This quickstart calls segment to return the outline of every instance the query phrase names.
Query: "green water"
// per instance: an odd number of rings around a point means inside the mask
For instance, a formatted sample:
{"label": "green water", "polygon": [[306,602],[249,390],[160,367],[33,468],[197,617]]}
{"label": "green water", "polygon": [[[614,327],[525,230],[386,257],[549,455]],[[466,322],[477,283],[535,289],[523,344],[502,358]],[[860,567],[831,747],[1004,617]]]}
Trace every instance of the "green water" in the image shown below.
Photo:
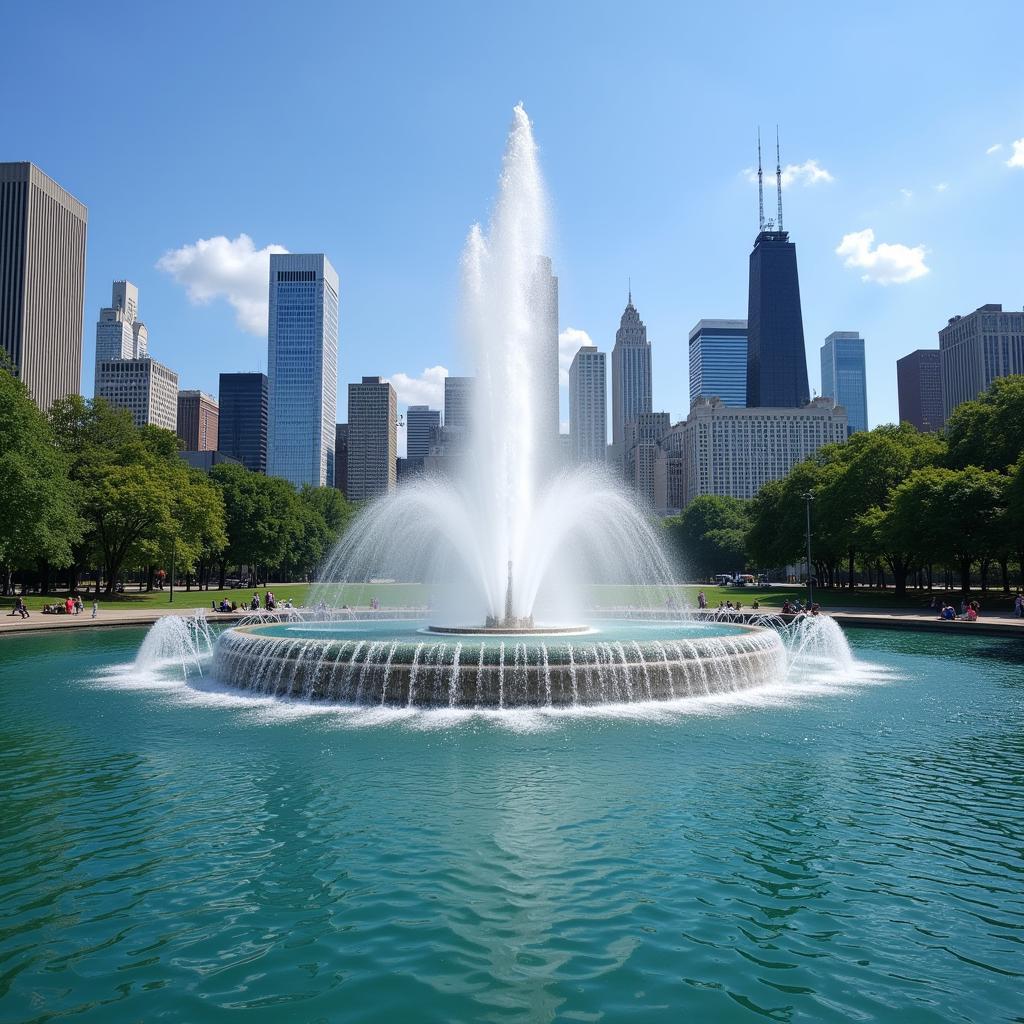
{"label": "green water", "polygon": [[155,1021],[290,1021],[899,1021],[1020,1021],[1024,1008],[1024,652],[1011,641],[850,632],[862,668],[850,679],[801,678],[767,694],[619,717],[585,714],[346,713],[259,701],[109,667],[131,661],[142,634],[128,629],[0,640],[0,1021]]}

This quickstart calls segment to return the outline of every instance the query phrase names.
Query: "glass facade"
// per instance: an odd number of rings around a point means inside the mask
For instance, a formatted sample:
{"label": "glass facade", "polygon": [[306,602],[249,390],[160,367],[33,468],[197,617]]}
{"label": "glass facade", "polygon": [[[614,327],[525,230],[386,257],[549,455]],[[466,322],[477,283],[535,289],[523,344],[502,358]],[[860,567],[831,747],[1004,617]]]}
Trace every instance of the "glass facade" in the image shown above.
{"label": "glass facade", "polygon": [[846,409],[850,433],[868,430],[867,417],[865,351],[864,340],[855,332],[832,332],[826,339],[821,349],[821,381],[822,395],[831,398]]}
{"label": "glass facade", "polygon": [[338,349],[338,276],[324,254],[272,254],[270,265],[270,295],[268,333],[269,408],[268,413],[268,474],[289,480],[293,485],[333,486],[336,415]]}
{"label": "glass facade", "polygon": [[744,407],[746,403],[747,351],[747,324],[745,320],[701,320],[689,333],[689,365],[690,403],[701,397],[718,397],[727,407]]}
{"label": "glass facade", "polygon": [[800,408],[810,400],[795,246],[785,231],[762,231],[757,237],[749,260],[748,333],[746,401],[747,407]]}
{"label": "glass facade", "polygon": [[423,405],[415,405],[407,407],[406,418],[406,443],[408,459],[423,459],[428,455],[432,436],[441,425],[441,415],[439,410],[433,410]]}
{"label": "glass facade", "polygon": [[268,379],[263,373],[221,373],[219,379],[219,403],[218,447],[221,452],[239,461],[250,471],[265,473],[267,465]]}

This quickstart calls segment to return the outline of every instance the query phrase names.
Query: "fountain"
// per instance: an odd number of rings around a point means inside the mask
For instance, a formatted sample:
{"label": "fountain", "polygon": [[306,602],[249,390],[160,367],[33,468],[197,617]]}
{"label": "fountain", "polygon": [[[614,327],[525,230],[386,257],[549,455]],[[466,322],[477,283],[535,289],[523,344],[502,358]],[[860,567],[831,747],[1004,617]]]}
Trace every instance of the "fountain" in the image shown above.
{"label": "fountain", "polygon": [[695,621],[601,622],[586,613],[585,588],[596,583],[637,586],[663,609],[673,576],[649,516],[604,467],[559,468],[557,426],[557,327],[552,318],[546,200],[532,129],[522,105],[515,108],[490,226],[471,228],[463,257],[465,333],[473,349],[477,373],[466,456],[454,477],[426,476],[368,505],[328,558],[310,602],[315,608],[336,608],[344,584],[388,577],[433,584],[436,597],[430,622],[307,621],[229,628],[216,644],[216,675],[224,682],[265,694],[366,704],[467,707],[557,706],[672,699],[742,689],[784,676],[787,655],[777,632],[755,626]]}

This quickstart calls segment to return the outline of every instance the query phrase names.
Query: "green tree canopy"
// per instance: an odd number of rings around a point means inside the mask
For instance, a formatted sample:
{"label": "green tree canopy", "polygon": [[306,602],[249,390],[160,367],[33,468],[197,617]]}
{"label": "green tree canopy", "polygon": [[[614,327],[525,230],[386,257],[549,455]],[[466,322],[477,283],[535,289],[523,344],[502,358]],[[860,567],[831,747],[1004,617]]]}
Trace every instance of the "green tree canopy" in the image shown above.
{"label": "green tree canopy", "polygon": [[946,430],[949,446],[948,465],[957,470],[973,465],[984,469],[1007,473],[1024,451],[1024,375],[1013,375],[994,380],[989,389],[973,401],[963,403],[954,410],[947,423]]}
{"label": "green tree canopy", "polygon": [[3,443],[0,447],[0,566],[5,569],[3,588],[8,589],[10,572],[42,560],[58,566],[69,566],[73,560],[72,546],[81,538],[82,524],[76,508],[67,457],[54,445],[50,425],[32,399],[25,385],[4,369],[0,369],[0,420],[4,425]]}
{"label": "green tree canopy", "polygon": [[665,528],[678,565],[692,578],[706,578],[718,573],[742,570],[744,566],[749,519],[748,512],[749,502],[728,497],[705,495],[694,499],[682,514],[665,520]]}

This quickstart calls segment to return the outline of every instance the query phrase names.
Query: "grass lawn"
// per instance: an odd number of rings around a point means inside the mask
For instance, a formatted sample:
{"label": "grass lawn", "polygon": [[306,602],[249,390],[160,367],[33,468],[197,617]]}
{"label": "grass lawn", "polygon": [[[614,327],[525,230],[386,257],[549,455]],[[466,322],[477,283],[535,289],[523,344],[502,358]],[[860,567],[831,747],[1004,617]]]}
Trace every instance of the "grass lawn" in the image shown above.
{"label": "grass lawn", "polygon": [[[664,607],[670,595],[679,603],[695,607],[698,593],[703,589],[710,608],[729,600],[749,608],[756,598],[762,608],[779,609],[787,599],[806,600],[806,587],[775,586],[764,589],[748,588],[724,588],[708,585],[688,584],[669,589],[609,585],[591,587],[592,603],[595,608],[642,606]],[[943,592],[909,591],[903,599],[897,599],[893,591],[856,591],[815,589],[815,599],[826,609],[926,609],[934,595]],[[428,586],[412,583],[389,583],[385,584],[350,584],[343,588],[340,604],[365,607],[376,597],[383,607],[418,607],[430,604]],[[176,588],[173,605],[184,610],[210,606],[210,602],[226,598],[241,605],[250,602],[253,589],[193,591]],[[100,607],[106,609],[169,606],[170,590],[156,591],[150,593],[131,591],[108,598],[100,596]],[[305,605],[310,587],[306,584],[271,584],[269,588],[281,602],[289,597],[295,605]],[[990,588],[985,594],[975,591],[984,611],[1012,610],[1012,597]],[[50,596],[27,595],[25,601],[30,610],[38,610],[45,604],[62,600],[67,595],[58,592]],[[13,597],[0,597],[0,615],[9,612],[14,602]],[[88,612],[93,596],[82,591]],[[953,594],[955,601],[959,605],[959,594]],[[260,588],[261,599],[267,587]]]}

